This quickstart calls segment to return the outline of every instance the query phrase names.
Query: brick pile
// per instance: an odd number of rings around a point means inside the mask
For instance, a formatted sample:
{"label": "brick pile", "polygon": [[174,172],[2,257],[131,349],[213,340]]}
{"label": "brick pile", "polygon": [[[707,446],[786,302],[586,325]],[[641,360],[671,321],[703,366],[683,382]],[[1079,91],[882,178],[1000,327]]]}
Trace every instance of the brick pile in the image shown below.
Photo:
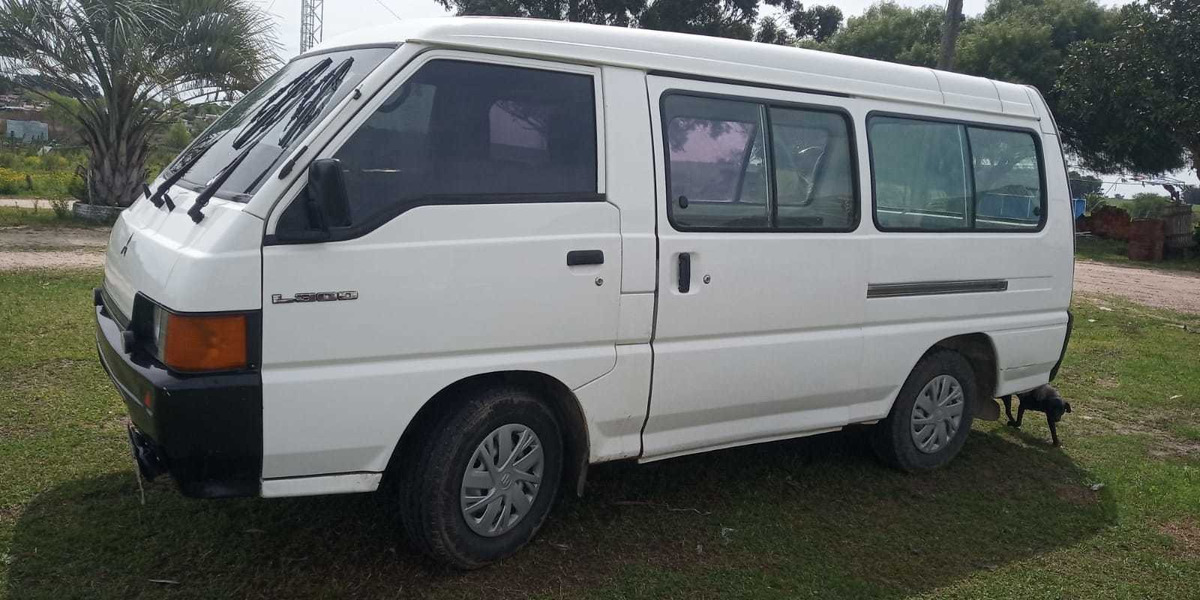
{"label": "brick pile", "polygon": [[1164,220],[1159,219],[1136,219],[1131,222],[1129,229],[1128,255],[1131,260],[1142,261],[1161,261],[1163,257],[1165,234]]}

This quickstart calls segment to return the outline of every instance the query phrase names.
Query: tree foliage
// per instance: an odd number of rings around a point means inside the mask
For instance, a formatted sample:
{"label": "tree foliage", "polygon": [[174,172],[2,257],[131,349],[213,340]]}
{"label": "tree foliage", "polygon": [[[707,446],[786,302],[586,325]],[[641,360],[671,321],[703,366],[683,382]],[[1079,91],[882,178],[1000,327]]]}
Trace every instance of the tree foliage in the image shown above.
{"label": "tree foliage", "polygon": [[795,31],[796,37],[800,39],[810,39],[818,43],[825,42],[840,30],[843,20],[843,12],[835,5],[814,6],[806,8],[801,4],[797,4],[790,12],[789,21]]}
{"label": "tree foliage", "polygon": [[814,6],[807,8],[793,0],[766,0],[766,4],[781,8],[785,15],[780,19],[760,14],[759,0],[437,0],[440,4],[460,15],[483,15],[529,17],[608,25],[627,26],[757,41],[788,46],[799,40],[824,41],[837,31],[842,21],[841,11],[834,6]]}
{"label": "tree foliage", "polygon": [[1089,40],[1073,45],[1056,85],[1059,123],[1072,149],[1092,170],[1159,173],[1189,166],[1200,174],[1200,65],[1195,52],[1200,46],[1200,4],[1193,0],[1150,0],[1123,7],[1117,35],[1111,41]]}
{"label": "tree foliage", "polygon": [[216,94],[242,92],[254,87],[275,65],[272,22],[247,0],[0,0],[0,66],[25,88],[51,102],[74,121],[85,144],[90,148],[89,181],[92,202],[123,206],[131,203],[142,187],[151,136],[165,124],[177,120],[176,115],[187,103],[216,98]]}
{"label": "tree foliage", "polygon": [[646,0],[437,0],[440,4],[460,15],[525,17],[560,20],[606,25],[629,26],[646,7]]}
{"label": "tree foliage", "polygon": [[1069,185],[1072,198],[1083,198],[1091,194],[1098,194],[1102,188],[1102,181],[1093,175],[1082,174],[1073,170],[1069,172]]}
{"label": "tree foliage", "polygon": [[932,67],[936,62],[940,41],[940,33],[943,16],[942,8],[934,6],[915,8],[904,7],[886,0],[870,6],[861,16],[848,18],[844,28],[820,48],[839,53],[911,65]]}

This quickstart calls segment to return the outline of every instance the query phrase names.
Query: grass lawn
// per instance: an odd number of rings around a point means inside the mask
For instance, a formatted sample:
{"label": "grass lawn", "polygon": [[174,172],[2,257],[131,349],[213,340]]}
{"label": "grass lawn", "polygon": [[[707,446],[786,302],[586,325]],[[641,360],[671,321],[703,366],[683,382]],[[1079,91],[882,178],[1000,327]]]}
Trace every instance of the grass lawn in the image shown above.
{"label": "grass lawn", "polygon": [[912,477],[882,468],[873,458],[860,430],[687,457],[647,465],[615,464],[593,468],[587,497],[560,504],[535,544],[501,565],[466,574],[445,571],[415,556],[398,537],[398,522],[386,494],[267,500],[198,501],[181,498],[167,481],[147,486],[143,506],[124,438],[122,405],[97,363],[92,340],[90,288],[100,282],[99,271],[0,273],[0,500],[0,595],[12,598],[432,597],[653,598],[1178,598],[1200,597],[1200,339],[1200,318],[1142,308],[1112,300],[1076,299],[1076,333],[1058,384],[1075,409],[1059,427],[1065,447],[1052,449],[1044,422],[1034,413],[1020,432],[998,423],[977,423],[961,456],[948,469]]}
{"label": "grass lawn", "polygon": [[1079,258],[1121,265],[1158,269],[1200,272],[1200,254],[1187,258],[1174,258],[1156,262],[1131,261],[1127,256],[1127,242],[1093,237],[1076,237],[1075,256]]}

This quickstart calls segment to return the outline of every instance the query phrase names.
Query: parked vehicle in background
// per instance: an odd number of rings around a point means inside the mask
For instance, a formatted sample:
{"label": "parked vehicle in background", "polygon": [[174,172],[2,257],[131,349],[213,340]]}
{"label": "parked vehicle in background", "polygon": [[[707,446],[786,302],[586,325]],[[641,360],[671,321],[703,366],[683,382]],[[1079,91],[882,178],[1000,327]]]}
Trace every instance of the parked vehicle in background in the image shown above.
{"label": "parked vehicle in background", "polygon": [[133,446],[146,476],[170,472],[186,495],[271,497],[374,491],[384,479],[396,478],[407,539],[434,557],[467,569],[510,555],[537,533],[561,488],[581,491],[588,465],[618,459],[652,460],[875,423],[874,446],[885,463],[909,472],[941,467],[960,452],[974,418],[997,419],[996,396],[1031,390],[1053,378],[1069,336],[1072,275],[1072,207],[1057,131],[1045,104],[1033,88],[811,51],[695,36],[527,20],[458,18],[403,23],[353,34],[299,56],[228,112],[192,144],[113,228],[103,288],[95,292],[100,356],[130,409]]}

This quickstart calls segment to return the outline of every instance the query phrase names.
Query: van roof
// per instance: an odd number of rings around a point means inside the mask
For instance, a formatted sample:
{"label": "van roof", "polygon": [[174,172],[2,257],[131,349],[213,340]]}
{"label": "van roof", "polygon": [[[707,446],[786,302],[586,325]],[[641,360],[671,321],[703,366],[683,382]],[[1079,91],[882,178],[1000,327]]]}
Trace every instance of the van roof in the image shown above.
{"label": "van roof", "polygon": [[535,19],[492,17],[446,17],[405,20],[394,24],[358,30],[326,41],[311,52],[320,52],[343,46],[412,42],[434,46],[481,50],[589,64],[629,67],[650,71],[874,98],[953,107],[973,111],[1037,119],[1045,108],[1035,105],[1035,95],[1025,86],[937,70],[798,48],[689,34]]}

